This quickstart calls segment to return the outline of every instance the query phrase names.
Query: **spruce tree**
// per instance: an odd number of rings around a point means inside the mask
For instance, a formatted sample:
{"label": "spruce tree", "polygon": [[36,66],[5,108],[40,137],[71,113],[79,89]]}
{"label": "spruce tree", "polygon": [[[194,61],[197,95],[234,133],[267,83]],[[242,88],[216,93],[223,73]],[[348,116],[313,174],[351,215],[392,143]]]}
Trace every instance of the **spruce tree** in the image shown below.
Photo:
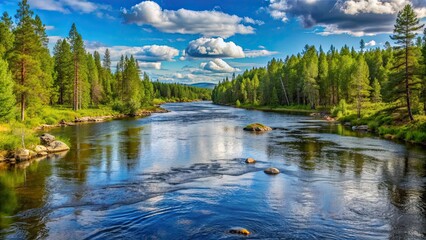
{"label": "spruce tree", "polygon": [[18,5],[17,13],[15,17],[17,21],[17,25],[14,31],[15,39],[13,47],[11,51],[11,67],[10,65],[15,83],[15,89],[16,93],[19,97],[21,122],[25,120],[25,111],[28,103],[35,105],[39,99],[37,96],[39,91],[43,91],[44,87],[40,78],[43,74],[41,69],[40,58],[39,58],[42,47],[41,41],[36,33],[34,21],[32,17],[33,13],[30,9],[30,7],[26,0],[22,0]]}
{"label": "spruce tree", "polygon": [[74,70],[73,75],[74,80],[73,81],[73,108],[75,111],[79,110],[82,106],[82,102],[86,97],[84,94],[87,89],[85,89],[85,80],[87,80],[87,75],[85,71],[86,59],[86,55],[84,47],[84,43],[82,37],[78,32],[75,23],[73,23],[71,29],[69,33],[68,40],[70,43],[71,49],[73,56],[73,66]]}
{"label": "spruce tree", "polygon": [[356,103],[357,111],[358,118],[362,117],[361,116],[362,105],[370,95],[370,89],[368,75],[369,77],[369,71],[368,66],[363,56],[361,54],[355,63],[354,62],[353,69],[351,75],[350,85],[349,87],[350,95],[352,99],[351,100]]}
{"label": "spruce tree", "polygon": [[398,14],[394,28],[394,33],[391,37],[395,42],[397,44],[395,57],[396,63],[394,69],[393,88],[394,86],[395,94],[398,98],[405,98],[408,115],[410,120],[414,121],[412,110],[412,91],[417,88],[419,83],[418,79],[415,75],[415,54],[413,41],[418,33],[415,33],[425,25],[420,25],[419,20],[413,10],[411,5],[407,4]]}
{"label": "spruce tree", "polygon": [[73,58],[70,46],[66,39],[58,40],[54,48],[54,67],[56,74],[54,85],[58,92],[58,99],[57,103],[62,105],[65,104],[72,105],[73,89],[73,70],[74,72],[73,63]]}

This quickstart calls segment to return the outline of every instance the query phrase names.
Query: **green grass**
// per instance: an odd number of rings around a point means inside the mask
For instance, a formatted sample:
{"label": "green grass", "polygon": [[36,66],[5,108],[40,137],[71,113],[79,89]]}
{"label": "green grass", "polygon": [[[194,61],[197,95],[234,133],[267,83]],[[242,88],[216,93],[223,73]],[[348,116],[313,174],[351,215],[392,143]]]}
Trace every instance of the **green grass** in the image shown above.
{"label": "green grass", "polygon": [[404,141],[415,143],[426,144],[426,115],[414,115],[415,121],[413,122],[409,122],[404,108],[398,108],[398,104],[366,103],[363,109],[361,118],[359,120],[353,105],[348,105],[348,114],[338,118],[339,121],[344,122],[349,122],[353,125],[368,125],[372,131],[386,138],[393,139],[398,139]]}

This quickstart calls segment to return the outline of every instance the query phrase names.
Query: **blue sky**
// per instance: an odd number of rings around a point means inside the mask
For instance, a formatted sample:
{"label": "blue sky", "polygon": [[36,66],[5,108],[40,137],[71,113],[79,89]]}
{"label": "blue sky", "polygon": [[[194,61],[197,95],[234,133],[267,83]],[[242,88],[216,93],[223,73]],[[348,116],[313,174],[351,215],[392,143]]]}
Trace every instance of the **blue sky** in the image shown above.
{"label": "blue sky", "polygon": [[[142,70],[147,72],[154,80],[189,83],[202,82],[216,82],[234,73],[238,74],[249,68],[263,66],[273,57],[280,58],[300,52],[306,44],[320,46],[327,51],[331,44],[339,48],[345,44],[358,50],[361,37],[369,47],[381,47],[389,39],[397,13],[406,4],[411,3],[419,17],[425,20],[426,14],[426,0],[420,0],[208,0],[159,0],[153,1],[129,0],[28,0],[35,13],[39,15],[45,24],[52,46],[58,39],[66,37],[73,21],[86,41],[86,49],[91,52],[98,51],[102,54],[108,47],[112,53],[113,64],[121,54],[134,54],[139,61]],[[0,12],[7,11],[13,16],[16,12],[18,0],[0,0]]]}

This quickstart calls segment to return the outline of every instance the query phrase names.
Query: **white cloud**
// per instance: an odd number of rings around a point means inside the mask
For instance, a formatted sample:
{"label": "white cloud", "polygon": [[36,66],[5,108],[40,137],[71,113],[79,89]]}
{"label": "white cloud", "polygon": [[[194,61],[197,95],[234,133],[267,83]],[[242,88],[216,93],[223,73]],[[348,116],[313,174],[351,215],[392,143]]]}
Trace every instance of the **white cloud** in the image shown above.
{"label": "white cloud", "polygon": [[315,33],[326,36],[337,34],[346,34],[354,36],[370,36],[378,34],[387,34],[392,33],[395,21],[396,14],[407,4],[411,4],[418,17],[422,18],[426,17],[426,0],[267,0],[268,6],[261,9],[266,11],[272,18],[285,22],[290,18],[295,18],[305,28],[312,28],[319,27]]}
{"label": "white cloud", "polygon": [[226,43],[223,38],[205,38],[203,37],[190,42],[184,53],[184,57],[197,58],[244,58],[245,56],[242,48],[231,41]]}
{"label": "white cloud", "polygon": [[[132,55],[138,60],[144,62],[149,62],[154,63],[164,61],[173,61],[173,58],[179,55],[179,51],[172,47],[161,45],[163,46],[155,45],[151,45],[139,47],[121,46],[113,46],[111,47],[103,46],[100,44],[87,44],[86,42],[86,47],[89,52],[99,51],[102,55],[108,47],[111,55],[112,60],[117,60],[123,55]],[[94,45],[95,46],[90,46],[90,45]]]}
{"label": "white cloud", "polygon": [[100,11],[105,10],[112,10],[111,6],[103,4],[94,3],[87,0],[29,0],[29,4],[34,8],[49,11],[56,11],[64,13],[69,13],[73,11],[81,13],[96,13],[97,16],[103,18],[111,18],[111,16]]}
{"label": "white cloud", "polygon": [[261,57],[274,55],[279,53],[275,51],[269,51],[265,49],[260,49],[262,50],[246,50],[245,52],[245,56],[249,58]]}
{"label": "white cloud", "polygon": [[200,64],[200,68],[201,68],[208,71],[222,73],[232,73],[238,71],[239,71],[239,69],[231,67],[230,65],[221,59],[219,58],[213,60],[208,62],[204,62]]}
{"label": "white cloud", "polygon": [[153,69],[160,70],[161,68],[161,62],[138,62],[140,68],[144,69],[148,68],[149,69]]}
{"label": "white cloud", "polygon": [[286,12],[289,8],[286,1],[278,0],[270,0],[270,3],[267,9],[272,18],[286,22],[288,19]]}
{"label": "white cloud", "polygon": [[48,25],[46,26],[45,27],[45,28],[47,31],[55,29],[55,27],[53,26]]}
{"label": "white cloud", "polygon": [[184,79],[189,80],[193,80],[197,77],[195,75],[190,73],[186,74],[179,73],[175,73],[174,75],[173,73],[173,78],[180,79],[180,80]]}
{"label": "white cloud", "polygon": [[65,39],[63,37],[59,36],[48,36],[49,42],[51,44],[57,44],[55,43],[59,40]]}
{"label": "white cloud", "polygon": [[380,0],[348,0],[342,4],[341,9],[345,14],[356,15],[354,14],[364,13],[387,14],[392,14],[396,13],[404,7],[405,5],[411,2],[408,0],[388,0],[384,1]]}
{"label": "white cloud", "polygon": [[261,24],[261,21],[256,21],[250,18],[242,18],[235,15],[231,15],[217,11],[196,11],[184,9],[174,10],[164,10],[156,3],[152,1],[144,1],[130,8],[130,10],[122,9],[122,12],[125,22],[129,24],[136,24],[140,26],[149,25],[163,32],[171,33],[192,34],[201,34],[206,37],[219,36],[225,38],[238,34],[254,34],[254,28],[250,26],[244,25],[244,23],[255,24]]}
{"label": "white cloud", "polygon": [[364,45],[367,46],[371,46],[369,47],[376,46],[376,41],[374,40],[372,40],[368,42]]}

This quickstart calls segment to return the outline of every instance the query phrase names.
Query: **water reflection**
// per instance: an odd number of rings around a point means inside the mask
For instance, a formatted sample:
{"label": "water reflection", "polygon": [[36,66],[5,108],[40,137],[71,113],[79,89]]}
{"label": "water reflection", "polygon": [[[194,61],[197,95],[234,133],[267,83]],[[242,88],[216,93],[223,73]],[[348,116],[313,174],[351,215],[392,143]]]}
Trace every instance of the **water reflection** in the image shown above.
{"label": "water reflection", "polygon": [[[426,226],[426,152],[420,147],[406,146],[375,138],[366,134],[356,133],[339,125],[302,117],[229,108],[203,103],[166,104],[171,112],[142,119],[131,119],[94,124],[87,124],[53,130],[52,134],[68,140],[73,148],[67,154],[32,163],[27,163],[28,167],[0,171],[0,237],[13,238],[89,239],[150,237],[160,239],[184,238],[199,239],[215,239],[232,238],[226,231],[230,226],[241,226],[251,229],[253,238],[325,238],[329,239],[424,238]],[[251,122],[261,122],[274,128],[272,132],[258,135],[242,131],[242,127]],[[272,177],[264,174],[262,170],[270,166],[278,167],[283,173]],[[243,159],[250,156],[259,161],[254,165],[246,165]]]}

